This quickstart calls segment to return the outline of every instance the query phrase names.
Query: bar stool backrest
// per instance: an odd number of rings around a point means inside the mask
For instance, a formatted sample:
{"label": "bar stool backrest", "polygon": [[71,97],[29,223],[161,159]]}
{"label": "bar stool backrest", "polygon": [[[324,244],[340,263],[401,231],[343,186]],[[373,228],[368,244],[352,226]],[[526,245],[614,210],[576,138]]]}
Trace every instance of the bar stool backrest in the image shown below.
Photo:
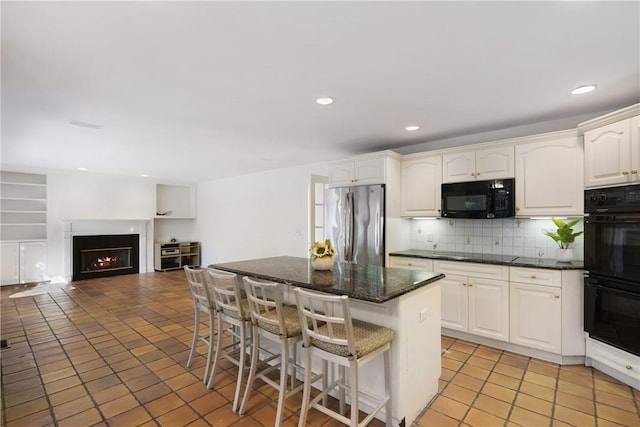
{"label": "bar stool backrest", "polygon": [[252,318],[252,323],[257,326],[274,334],[282,336],[287,336],[286,326],[282,308],[282,285],[279,283],[263,281],[247,277],[244,277],[245,290]]}
{"label": "bar stool backrest", "polygon": [[315,339],[327,345],[319,345],[335,354],[346,354],[349,359],[356,358],[355,342],[353,336],[353,327],[348,297],[344,295],[332,295],[304,290],[296,287],[295,293],[303,336],[304,347],[312,346]]}
{"label": "bar stool backrest", "polygon": [[194,302],[197,307],[206,310],[215,310],[215,302],[210,291],[209,283],[206,277],[206,270],[198,268],[192,268],[186,265],[184,269]]}
{"label": "bar stool backrest", "polygon": [[243,311],[241,300],[242,300],[237,274],[209,268],[208,273],[211,280],[211,288],[217,309],[229,316],[238,319],[243,319],[245,315]]}

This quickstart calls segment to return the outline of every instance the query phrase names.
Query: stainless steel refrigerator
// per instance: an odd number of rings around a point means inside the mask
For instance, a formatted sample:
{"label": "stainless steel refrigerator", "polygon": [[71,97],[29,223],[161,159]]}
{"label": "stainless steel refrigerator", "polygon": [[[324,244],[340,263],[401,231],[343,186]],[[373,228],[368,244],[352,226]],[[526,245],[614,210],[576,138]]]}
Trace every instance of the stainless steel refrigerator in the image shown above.
{"label": "stainless steel refrigerator", "polygon": [[337,252],[337,260],[363,264],[384,266],[385,262],[384,222],[385,212],[385,185],[370,185],[327,189],[325,193],[325,234],[332,242]]}

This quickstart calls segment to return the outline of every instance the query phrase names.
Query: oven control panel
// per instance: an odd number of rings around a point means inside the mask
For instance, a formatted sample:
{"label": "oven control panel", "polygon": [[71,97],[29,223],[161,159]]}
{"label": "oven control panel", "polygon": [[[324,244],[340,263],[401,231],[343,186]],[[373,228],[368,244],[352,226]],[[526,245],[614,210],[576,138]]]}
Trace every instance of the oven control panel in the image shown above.
{"label": "oven control panel", "polygon": [[609,212],[624,213],[622,212],[636,213],[640,212],[640,184],[612,187],[596,189],[591,189],[585,190],[585,213],[602,213]]}

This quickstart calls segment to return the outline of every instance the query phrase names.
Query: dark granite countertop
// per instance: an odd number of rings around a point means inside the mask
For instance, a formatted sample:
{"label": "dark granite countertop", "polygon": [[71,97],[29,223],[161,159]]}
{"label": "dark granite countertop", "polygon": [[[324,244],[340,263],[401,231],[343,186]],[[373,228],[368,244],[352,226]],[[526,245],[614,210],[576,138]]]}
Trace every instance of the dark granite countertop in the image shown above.
{"label": "dark granite countertop", "polygon": [[245,275],[329,293],[347,295],[351,298],[379,303],[383,303],[443,278],[443,274],[436,273],[340,262],[336,262],[332,270],[328,271],[316,271],[312,269],[309,259],[296,257],[282,256],[209,265],[209,267],[231,272],[241,275]]}
{"label": "dark granite countertop", "polygon": [[584,269],[583,261],[559,262],[554,259],[535,258],[527,257],[520,257],[512,255],[501,255],[459,252],[435,251],[410,249],[410,250],[401,251],[390,253],[390,256],[411,257],[431,259],[437,259],[478,263],[494,264],[510,266],[544,268],[563,270]]}

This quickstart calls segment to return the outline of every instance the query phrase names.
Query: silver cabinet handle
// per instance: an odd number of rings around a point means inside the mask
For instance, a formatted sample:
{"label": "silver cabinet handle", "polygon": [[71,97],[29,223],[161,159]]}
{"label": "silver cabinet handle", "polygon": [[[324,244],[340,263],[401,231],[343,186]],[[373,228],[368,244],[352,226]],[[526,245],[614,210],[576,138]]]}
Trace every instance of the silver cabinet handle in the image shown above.
{"label": "silver cabinet handle", "polygon": [[627,370],[631,370],[634,368],[630,365],[627,365],[625,366]]}
{"label": "silver cabinet handle", "polygon": [[622,175],[629,175],[629,171],[622,171]]}

